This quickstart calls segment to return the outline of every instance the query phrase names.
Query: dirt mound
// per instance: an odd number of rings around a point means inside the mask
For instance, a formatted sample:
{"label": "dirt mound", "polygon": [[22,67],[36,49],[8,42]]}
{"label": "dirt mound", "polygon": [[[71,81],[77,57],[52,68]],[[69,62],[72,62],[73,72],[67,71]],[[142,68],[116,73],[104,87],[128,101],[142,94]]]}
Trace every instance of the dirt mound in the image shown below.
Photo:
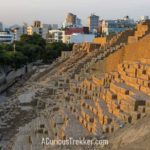
{"label": "dirt mound", "polygon": [[150,148],[150,116],[147,116],[142,119],[136,122],[135,124],[126,126],[124,129],[119,129],[117,132],[110,136],[110,144],[108,149],[115,150],[149,150]]}

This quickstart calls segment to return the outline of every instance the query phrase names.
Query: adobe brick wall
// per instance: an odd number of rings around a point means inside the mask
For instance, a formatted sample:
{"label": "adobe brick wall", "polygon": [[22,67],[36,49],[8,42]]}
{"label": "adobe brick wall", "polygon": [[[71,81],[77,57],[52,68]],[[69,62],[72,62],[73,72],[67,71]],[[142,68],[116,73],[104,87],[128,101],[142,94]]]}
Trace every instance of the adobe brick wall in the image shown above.
{"label": "adobe brick wall", "polygon": [[95,68],[100,70],[98,71],[101,73],[107,72],[108,73],[112,71],[117,71],[117,68],[118,64],[123,62],[124,61],[137,61],[142,59],[143,58],[149,58],[150,60],[150,34],[148,34],[148,35],[144,37],[137,42],[135,43],[131,43],[125,46],[125,47],[118,50],[107,57],[103,60],[95,64]]}
{"label": "adobe brick wall", "polygon": [[145,36],[143,39],[142,39],[137,42],[138,43],[133,43],[126,46],[124,56],[124,60],[134,61],[139,60],[143,58],[150,58],[150,35]]}
{"label": "adobe brick wall", "polygon": [[93,43],[98,44],[105,45],[107,42],[107,38],[105,37],[97,37],[99,38],[94,38],[93,41]]}
{"label": "adobe brick wall", "polygon": [[122,48],[118,50],[114,53],[110,55],[103,60],[98,61],[95,65],[94,63],[93,69],[94,68],[99,71],[98,72],[97,74],[102,73],[106,73],[106,72],[108,73],[113,71],[117,71],[117,68],[118,64],[123,62],[124,48]]}
{"label": "adobe brick wall", "polygon": [[106,72],[117,71],[117,68],[118,64],[123,62],[124,48],[122,48],[120,49],[114,53],[109,56],[104,60]]}

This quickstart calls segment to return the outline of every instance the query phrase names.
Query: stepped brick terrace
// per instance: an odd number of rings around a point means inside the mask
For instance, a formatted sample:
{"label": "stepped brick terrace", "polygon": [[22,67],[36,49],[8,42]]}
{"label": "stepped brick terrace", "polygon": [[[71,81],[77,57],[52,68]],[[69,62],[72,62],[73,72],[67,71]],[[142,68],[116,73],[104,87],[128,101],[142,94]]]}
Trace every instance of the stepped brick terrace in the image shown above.
{"label": "stepped brick terrace", "polygon": [[[32,98],[36,103],[38,109],[37,117],[25,125],[19,128],[18,133],[12,138],[12,142],[6,145],[6,149],[21,150],[37,150],[58,149],[58,146],[42,145],[41,142],[43,137],[49,137],[52,139],[67,139],[71,137],[77,139],[82,137],[89,138],[107,139],[112,134],[126,127],[126,126],[136,124],[136,122],[150,114],[150,21],[139,23],[136,28],[132,30],[127,30],[116,35],[104,42],[104,39],[98,38],[93,40],[93,43],[89,43],[75,44],[71,52],[64,51],[59,59],[49,66],[44,73],[36,73],[26,82],[24,86],[19,89],[15,96],[10,98],[16,100],[19,104],[15,107],[19,108],[20,106],[18,99],[20,95],[25,92],[24,88],[34,92]],[[0,118],[4,124],[0,124],[0,131],[3,128],[8,129],[4,126],[6,117],[4,118]],[[5,113],[1,107],[0,113]],[[84,149],[82,146],[75,149]],[[65,149],[69,147],[64,147]]]}

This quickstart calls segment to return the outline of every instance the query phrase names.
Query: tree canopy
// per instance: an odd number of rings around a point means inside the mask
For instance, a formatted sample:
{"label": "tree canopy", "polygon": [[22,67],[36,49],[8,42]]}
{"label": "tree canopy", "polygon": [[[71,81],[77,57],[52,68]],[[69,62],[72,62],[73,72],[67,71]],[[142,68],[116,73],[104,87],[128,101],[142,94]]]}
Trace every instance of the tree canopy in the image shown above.
{"label": "tree canopy", "polygon": [[[61,55],[61,51],[65,50],[66,51],[71,51],[72,49],[73,44],[65,44],[60,42],[58,43],[46,43],[46,40],[45,40],[39,35],[35,33],[32,35],[26,35],[26,34],[21,36],[20,41],[15,41],[14,43],[10,44],[0,44],[0,64],[1,66],[6,65],[10,66],[16,69],[26,64],[31,62],[35,62],[37,60],[43,60],[44,63],[49,63],[51,62]],[[16,51],[14,51],[14,50],[14,45],[15,43]]]}

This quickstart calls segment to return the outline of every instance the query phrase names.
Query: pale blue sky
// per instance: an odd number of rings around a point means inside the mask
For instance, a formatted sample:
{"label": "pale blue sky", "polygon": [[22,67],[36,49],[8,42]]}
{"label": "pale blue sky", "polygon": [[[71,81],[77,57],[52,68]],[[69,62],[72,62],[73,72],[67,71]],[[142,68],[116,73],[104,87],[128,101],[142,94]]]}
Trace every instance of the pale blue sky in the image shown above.
{"label": "pale blue sky", "polygon": [[5,24],[9,25],[14,24],[21,24],[24,22],[31,24],[33,20],[40,20],[44,23],[58,23],[58,24],[62,23],[65,18],[67,12],[72,12],[76,14],[82,19],[84,24],[86,24],[87,16],[91,14],[92,13],[99,15],[101,19],[110,19],[121,18],[126,15],[132,16],[130,17],[133,18],[137,19],[144,15],[150,15],[150,0],[0,0],[0,21],[1,21]]}

